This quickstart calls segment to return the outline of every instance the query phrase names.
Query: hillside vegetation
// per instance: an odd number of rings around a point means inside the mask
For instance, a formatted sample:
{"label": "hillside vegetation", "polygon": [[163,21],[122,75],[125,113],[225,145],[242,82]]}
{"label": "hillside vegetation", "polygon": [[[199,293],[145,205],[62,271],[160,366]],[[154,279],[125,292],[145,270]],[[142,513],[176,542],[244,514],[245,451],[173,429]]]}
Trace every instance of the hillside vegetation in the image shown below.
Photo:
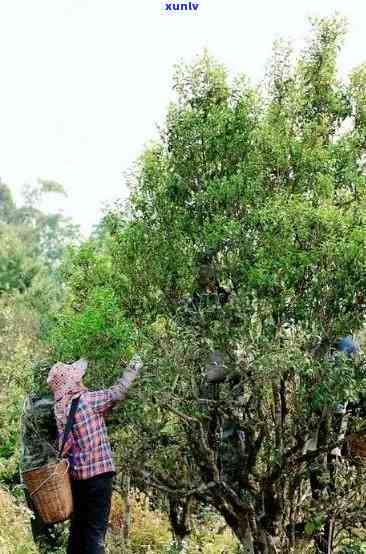
{"label": "hillside vegetation", "polygon": [[[204,552],[265,554],[338,553],[362,552],[366,533],[366,465],[350,445],[366,443],[366,366],[364,354],[366,298],[366,65],[354,69],[345,82],[338,77],[337,65],[347,26],[341,17],[314,19],[305,49],[298,54],[282,41],[276,43],[263,85],[254,87],[246,77],[230,78],[225,68],[205,52],[191,64],[176,66],[172,85],[177,97],[168,110],[157,141],[145,148],[129,178],[129,201],[115,203],[88,239],[82,242],[70,222],[40,210],[41,195],[63,193],[58,183],[44,182],[25,192],[23,206],[16,206],[8,186],[1,184],[0,235],[0,482],[13,492],[18,488],[19,421],[24,393],[49,394],[45,380],[49,368],[56,360],[70,361],[84,356],[90,361],[85,383],[93,389],[111,386],[136,351],[144,359],[144,369],[128,398],[107,416],[118,470],[116,485],[123,507],[123,522],[119,534],[109,536],[110,549],[132,554],[146,552],[166,554]],[[362,347],[341,353],[342,339]]]}
{"label": "hillside vegetation", "polygon": [[34,544],[30,528],[30,513],[24,508],[16,504],[14,498],[7,492],[0,487],[0,554],[36,554],[37,550]]}

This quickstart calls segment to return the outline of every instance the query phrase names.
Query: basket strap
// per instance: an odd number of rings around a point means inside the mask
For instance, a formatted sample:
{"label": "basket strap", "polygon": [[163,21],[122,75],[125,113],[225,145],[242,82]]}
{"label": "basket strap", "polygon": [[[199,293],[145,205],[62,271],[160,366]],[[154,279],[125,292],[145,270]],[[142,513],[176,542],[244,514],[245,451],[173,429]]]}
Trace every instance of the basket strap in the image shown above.
{"label": "basket strap", "polygon": [[[30,497],[34,496],[43,486],[57,474],[57,471],[58,463],[55,467],[54,471],[42,482],[41,483],[35,490],[30,493]],[[68,472],[69,468],[69,464],[68,460],[65,460],[66,464],[66,468],[65,472],[61,475],[65,475]]]}
{"label": "basket strap", "polygon": [[74,417],[77,409],[80,398],[80,396],[78,397],[73,399],[71,405],[66,424],[64,432],[63,440],[59,456],[62,457],[63,450],[69,434],[73,425],[74,421]]}

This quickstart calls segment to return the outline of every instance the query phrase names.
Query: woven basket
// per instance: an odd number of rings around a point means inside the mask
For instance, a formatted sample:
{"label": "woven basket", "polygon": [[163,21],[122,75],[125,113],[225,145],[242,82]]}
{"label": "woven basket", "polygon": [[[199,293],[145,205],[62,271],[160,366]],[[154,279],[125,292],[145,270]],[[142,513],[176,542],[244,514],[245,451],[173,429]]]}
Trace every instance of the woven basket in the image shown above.
{"label": "woven basket", "polygon": [[68,470],[69,464],[65,459],[57,463],[51,464],[29,471],[23,473],[22,476],[25,484],[32,498],[34,505],[42,519],[46,523],[55,523],[64,521],[70,518],[73,508],[73,502],[71,484]]}
{"label": "woven basket", "polygon": [[365,463],[366,461],[366,435],[363,433],[351,433],[347,438],[347,445],[349,453],[352,457],[362,458]]}

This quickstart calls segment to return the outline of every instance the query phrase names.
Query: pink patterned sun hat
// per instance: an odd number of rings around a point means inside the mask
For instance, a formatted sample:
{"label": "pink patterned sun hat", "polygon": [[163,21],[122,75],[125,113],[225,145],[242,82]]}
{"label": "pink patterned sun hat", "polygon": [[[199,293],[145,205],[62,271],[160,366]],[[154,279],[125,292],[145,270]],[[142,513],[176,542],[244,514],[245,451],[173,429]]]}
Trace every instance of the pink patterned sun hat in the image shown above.
{"label": "pink patterned sun hat", "polygon": [[48,384],[52,390],[56,401],[62,398],[65,394],[69,394],[74,390],[79,388],[80,383],[87,369],[88,363],[85,359],[81,359],[71,364],[67,364],[60,362],[58,362],[52,366],[47,379]]}

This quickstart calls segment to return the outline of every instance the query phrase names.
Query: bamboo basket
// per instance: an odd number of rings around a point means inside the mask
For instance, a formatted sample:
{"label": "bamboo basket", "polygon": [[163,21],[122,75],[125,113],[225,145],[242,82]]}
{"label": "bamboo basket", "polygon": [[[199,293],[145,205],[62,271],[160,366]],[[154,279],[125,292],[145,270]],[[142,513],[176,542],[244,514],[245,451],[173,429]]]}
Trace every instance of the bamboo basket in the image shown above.
{"label": "bamboo basket", "polygon": [[70,518],[73,510],[73,502],[70,478],[69,473],[69,464],[67,460],[62,461],[37,468],[23,473],[22,476],[37,511],[45,523],[56,523],[64,521]]}
{"label": "bamboo basket", "polygon": [[355,457],[361,458],[363,462],[366,462],[366,433],[351,433],[347,438],[347,445],[348,451],[350,456]]}

